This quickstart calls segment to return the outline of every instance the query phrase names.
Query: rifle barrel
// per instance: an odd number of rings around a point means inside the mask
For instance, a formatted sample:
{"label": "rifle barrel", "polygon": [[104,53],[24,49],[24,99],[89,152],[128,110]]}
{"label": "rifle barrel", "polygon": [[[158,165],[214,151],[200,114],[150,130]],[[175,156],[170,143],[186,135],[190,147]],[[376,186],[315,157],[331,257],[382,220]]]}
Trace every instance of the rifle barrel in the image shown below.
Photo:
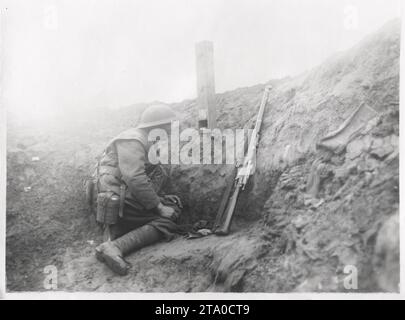
{"label": "rifle barrel", "polygon": [[265,90],[264,94],[263,94],[259,111],[257,117],[255,127],[256,134],[258,134],[260,132],[262,121],[263,116],[266,104],[268,99],[270,88],[271,87],[266,87]]}

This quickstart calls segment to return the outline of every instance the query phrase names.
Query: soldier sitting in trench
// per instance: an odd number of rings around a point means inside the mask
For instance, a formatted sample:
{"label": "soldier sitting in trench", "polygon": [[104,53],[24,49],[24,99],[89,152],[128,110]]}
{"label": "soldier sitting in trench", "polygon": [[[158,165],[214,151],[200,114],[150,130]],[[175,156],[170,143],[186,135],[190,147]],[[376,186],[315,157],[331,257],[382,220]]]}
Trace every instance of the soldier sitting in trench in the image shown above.
{"label": "soldier sitting in trench", "polygon": [[169,195],[162,197],[158,195],[167,175],[160,165],[154,166],[148,162],[148,152],[153,142],[148,142],[148,133],[155,128],[164,129],[169,135],[171,121],[175,120],[175,114],[170,107],[161,104],[148,107],[142,114],[138,126],[123,132],[109,142],[97,167],[93,195],[98,199],[92,203],[97,203],[97,221],[103,224],[109,232],[109,238],[96,248],[96,256],[99,261],[103,262],[115,272],[121,275],[126,275],[130,267],[123,257],[131,252],[164,239],[169,240],[177,233],[182,232],[176,222],[181,212],[181,202],[177,196]]}

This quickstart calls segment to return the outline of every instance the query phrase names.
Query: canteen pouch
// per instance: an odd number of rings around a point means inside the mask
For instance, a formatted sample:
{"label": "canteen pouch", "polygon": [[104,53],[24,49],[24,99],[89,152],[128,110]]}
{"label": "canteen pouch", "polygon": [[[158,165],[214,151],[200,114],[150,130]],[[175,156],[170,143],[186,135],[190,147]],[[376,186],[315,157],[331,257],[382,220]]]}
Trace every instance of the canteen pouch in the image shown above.
{"label": "canteen pouch", "polygon": [[97,211],[96,220],[100,223],[110,225],[116,224],[120,213],[120,207],[121,205],[120,196],[112,192],[102,192],[97,195]]}

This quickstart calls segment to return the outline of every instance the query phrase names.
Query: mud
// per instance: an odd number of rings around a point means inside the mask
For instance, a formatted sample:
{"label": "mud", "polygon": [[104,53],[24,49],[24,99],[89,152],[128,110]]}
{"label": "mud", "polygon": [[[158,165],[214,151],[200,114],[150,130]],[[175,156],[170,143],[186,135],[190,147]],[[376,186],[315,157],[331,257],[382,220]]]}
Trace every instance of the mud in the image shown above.
{"label": "mud", "polygon": [[[358,291],[397,291],[399,279],[398,241],[395,235],[399,225],[395,221],[399,200],[399,51],[400,45],[400,21],[393,21],[348,51],[337,55],[310,71],[297,77],[269,81],[273,86],[263,124],[257,159],[257,172],[240,198],[232,234],[226,237],[211,236],[195,240],[178,239],[146,248],[127,257],[133,268],[126,277],[118,277],[95,259],[92,251],[101,240],[101,235],[85,203],[82,181],[91,172],[94,160],[109,139],[135,123],[144,105],[123,107],[119,112],[110,110],[84,111],[59,115],[43,126],[37,123],[21,124],[10,116],[8,132],[7,177],[7,254],[6,259],[7,287],[9,291],[42,291],[46,265],[55,265],[58,270],[58,289],[70,291],[144,291],[151,292],[202,291],[254,291],[264,292],[351,291],[345,287],[347,266],[355,266],[358,274]],[[168,192],[180,194],[185,206],[183,222],[190,223],[203,219],[211,221],[215,215],[231,166],[200,165],[173,167]],[[253,123],[265,83],[216,95],[220,111],[218,122],[221,128],[247,128]],[[320,140],[336,129],[364,102],[376,111],[376,116],[336,151],[318,147]],[[194,100],[172,105],[182,116],[182,126],[195,126],[197,108]]]}

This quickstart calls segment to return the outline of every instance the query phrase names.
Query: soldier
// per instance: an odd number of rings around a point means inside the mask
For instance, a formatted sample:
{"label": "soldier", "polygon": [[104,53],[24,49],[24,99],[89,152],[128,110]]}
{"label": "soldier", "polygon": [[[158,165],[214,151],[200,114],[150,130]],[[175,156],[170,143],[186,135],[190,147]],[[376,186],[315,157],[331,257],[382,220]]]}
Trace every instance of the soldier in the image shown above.
{"label": "soldier", "polygon": [[109,239],[96,248],[96,256],[99,261],[103,262],[115,272],[121,275],[127,275],[130,266],[124,259],[124,255],[164,239],[169,240],[181,229],[176,223],[182,207],[179,197],[171,195],[160,197],[158,194],[167,176],[161,166],[155,167],[148,162],[148,151],[153,143],[148,141],[148,133],[155,128],[165,129],[169,135],[171,121],[176,120],[175,114],[171,108],[162,104],[149,106],[142,114],[138,126],[123,132],[109,142],[99,163],[96,176],[97,210],[97,220],[106,226],[106,230],[110,230]]}

